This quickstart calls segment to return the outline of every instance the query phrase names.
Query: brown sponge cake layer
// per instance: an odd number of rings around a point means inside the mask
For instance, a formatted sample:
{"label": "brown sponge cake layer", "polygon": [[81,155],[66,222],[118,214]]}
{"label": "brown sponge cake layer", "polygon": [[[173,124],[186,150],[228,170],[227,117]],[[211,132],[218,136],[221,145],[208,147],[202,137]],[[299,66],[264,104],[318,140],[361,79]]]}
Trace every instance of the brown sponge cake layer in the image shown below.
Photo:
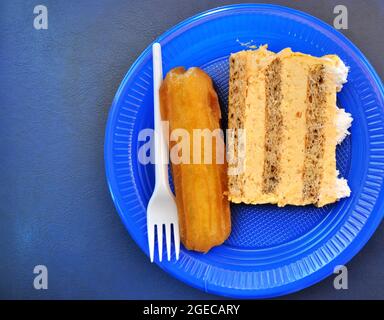
{"label": "brown sponge cake layer", "polygon": [[[228,127],[232,129],[232,137],[229,137],[229,154],[232,153],[231,157],[237,161],[228,163],[229,170],[234,169],[240,166],[238,162],[246,160],[238,156],[239,152],[238,147],[239,129],[244,129],[245,109],[246,104],[245,104],[247,85],[247,55],[239,55],[235,58],[233,55],[230,59],[230,71],[229,94],[229,103],[230,107],[228,111]],[[228,176],[229,194],[241,196],[242,190],[239,186],[242,186],[242,172],[236,175],[232,174]]]}
{"label": "brown sponge cake layer", "polygon": [[276,57],[268,66],[265,70],[265,92],[266,96],[265,117],[265,151],[264,149],[265,155],[263,173],[262,192],[266,194],[274,193],[280,180],[280,168],[281,150],[282,128],[283,121],[281,109],[282,94],[281,85],[281,60]]}
{"label": "brown sponge cake layer", "polygon": [[320,189],[323,175],[323,162],[325,137],[324,128],[327,120],[326,113],[327,92],[325,82],[325,66],[318,64],[310,67],[308,75],[307,94],[307,100],[306,121],[307,131],[305,139],[305,154],[303,176],[303,192],[302,190],[303,199],[312,203],[317,203],[319,198]]}

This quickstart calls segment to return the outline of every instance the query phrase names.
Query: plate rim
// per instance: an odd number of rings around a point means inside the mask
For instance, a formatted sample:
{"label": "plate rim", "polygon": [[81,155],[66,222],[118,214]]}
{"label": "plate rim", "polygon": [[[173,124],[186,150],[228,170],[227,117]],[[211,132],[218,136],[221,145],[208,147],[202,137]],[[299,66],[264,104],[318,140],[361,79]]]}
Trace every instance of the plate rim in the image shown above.
{"label": "plate rim", "polygon": [[[177,272],[173,272],[165,267],[166,264],[156,263],[159,267],[177,279],[191,286],[199,289],[209,294],[214,294],[227,297],[248,298],[266,298],[280,296],[295,292],[311,286],[321,281],[332,274],[334,265],[343,265],[350,261],[364,246],[377,228],[382,219],[384,212],[384,201],[381,199],[380,203],[376,202],[377,211],[382,213],[374,216],[375,220],[368,222],[372,216],[370,214],[364,227],[364,232],[359,232],[353,241],[356,242],[354,246],[349,245],[329,263],[323,266],[314,272],[305,277],[289,283],[278,286],[278,293],[274,288],[258,289],[238,289],[219,287],[225,290],[220,290],[214,287],[207,288],[206,283],[199,285],[195,282],[189,281],[188,277],[183,277]],[[297,15],[328,30],[337,37],[341,39],[348,48],[353,51],[366,68],[372,77],[377,88],[382,97],[384,96],[384,89],[380,78],[371,64],[361,51],[344,35],[322,20],[304,12],[284,6],[269,4],[236,4],[234,5],[223,6],[204,11],[182,21],[169,29],[157,38],[154,42],[161,42],[172,34],[175,36],[181,28],[192,23],[213,15],[230,10],[265,9]],[[119,190],[117,184],[113,178],[114,174],[112,170],[112,147],[113,121],[118,109],[117,104],[129,78],[145,60],[150,53],[152,42],[139,56],[131,66],[123,78],[115,95],[110,108],[105,132],[104,147],[104,158],[107,184],[116,209],[129,233],[141,250],[147,255],[147,251],[139,240],[135,233],[130,230],[129,224],[115,194],[115,190]]]}

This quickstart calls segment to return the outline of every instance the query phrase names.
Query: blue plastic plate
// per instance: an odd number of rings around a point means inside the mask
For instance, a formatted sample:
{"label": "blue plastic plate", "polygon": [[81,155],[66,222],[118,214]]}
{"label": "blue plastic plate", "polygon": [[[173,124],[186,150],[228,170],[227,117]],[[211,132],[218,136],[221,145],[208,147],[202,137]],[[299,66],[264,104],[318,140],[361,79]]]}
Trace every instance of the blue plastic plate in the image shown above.
{"label": "blue plastic plate", "polygon": [[[228,84],[228,55],[245,48],[240,43],[267,44],[271,50],[278,51],[286,47],[312,55],[337,54],[351,67],[348,82],[338,97],[338,103],[354,116],[350,135],[337,150],[337,165],[342,175],[348,179],[352,192],[350,197],[339,202],[322,208],[289,206],[282,209],[272,205],[232,205],[232,233],[225,243],[204,255],[181,248],[181,260],[158,263],[160,267],[182,281],[207,292],[227,296],[243,298],[270,297],[286,294],[308,287],[333,273],[335,266],[347,263],[364,245],[377,227],[383,217],[384,131],[383,87],[380,79],[362,53],[346,38],[327,24],[307,14],[281,6],[252,4],[228,6],[208,11],[193,17],[177,25],[157,39],[163,47],[164,72],[176,66],[199,66],[209,73],[214,81],[225,116],[227,104]],[[152,75],[152,54],[149,46],[131,67],[121,84],[113,102],[106,129],[105,148],[106,172],[110,190],[118,212],[131,235],[143,251],[148,255],[146,227],[146,207],[154,187],[154,169],[152,165],[142,165],[137,161],[138,150],[143,143],[138,141],[138,132],[145,128],[153,128]]]}

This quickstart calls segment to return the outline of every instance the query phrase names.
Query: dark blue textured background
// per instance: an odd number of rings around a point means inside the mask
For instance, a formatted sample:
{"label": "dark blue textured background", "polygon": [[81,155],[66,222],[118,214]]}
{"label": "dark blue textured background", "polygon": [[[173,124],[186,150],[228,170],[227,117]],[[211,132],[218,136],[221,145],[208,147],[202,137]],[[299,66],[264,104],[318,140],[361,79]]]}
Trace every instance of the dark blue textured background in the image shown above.
{"label": "dark blue textured background", "polygon": [[[104,175],[103,142],[105,125],[110,104],[122,78],[141,51],[159,35],[178,22],[194,14],[213,7],[233,3],[229,1],[182,1],[176,0],[142,1],[56,1],[0,1],[0,104],[0,298],[5,299],[109,299],[196,299],[216,298],[180,283],[150,263],[147,258],[135,245],[117,215],[108,191]],[[384,228],[383,223],[367,245],[349,264],[349,290],[338,291],[333,288],[331,277],[316,285],[286,298],[309,299],[384,298]],[[359,1],[343,0],[349,11],[349,29],[343,31],[364,53],[382,78],[383,74],[383,45],[382,37],[384,6],[381,0]],[[339,1],[262,1],[285,5],[308,12],[332,24],[334,7]],[[33,267],[39,264],[47,265],[49,272],[49,289],[37,291],[33,287]],[[41,3],[48,7],[49,29],[38,31],[33,28],[33,7]]]}

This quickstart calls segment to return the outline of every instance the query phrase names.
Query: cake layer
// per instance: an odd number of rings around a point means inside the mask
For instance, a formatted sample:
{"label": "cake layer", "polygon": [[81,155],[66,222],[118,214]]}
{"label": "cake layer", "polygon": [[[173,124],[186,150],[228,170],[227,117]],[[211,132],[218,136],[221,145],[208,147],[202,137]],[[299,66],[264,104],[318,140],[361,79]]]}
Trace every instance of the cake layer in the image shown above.
{"label": "cake layer", "polygon": [[230,142],[234,147],[237,158],[229,167],[242,163],[242,170],[234,175],[229,169],[229,199],[237,203],[242,202],[255,204],[268,203],[277,203],[280,207],[288,204],[299,205],[314,204],[320,206],[333,202],[342,197],[349,196],[350,191],[345,179],[339,179],[336,167],[336,145],[348,134],[347,130],[351,122],[351,116],[343,110],[336,107],[336,93],[346,81],[345,66],[337,56],[327,56],[319,58],[285,49],[277,54],[270,51],[264,46],[257,50],[242,51],[230,56],[229,118],[228,127],[236,132],[242,129],[245,133],[244,153],[240,154],[235,148],[240,145],[238,134],[234,133],[234,141]]}
{"label": "cake layer", "polygon": [[265,68],[265,89],[266,93],[265,110],[265,133],[264,152],[265,156],[263,170],[262,193],[267,194],[275,192],[281,178],[280,174],[281,144],[283,130],[282,125],[283,121],[281,109],[282,98],[281,81],[281,75],[282,63],[280,59],[276,58]]}
{"label": "cake layer", "polygon": [[319,197],[324,168],[323,169],[324,159],[324,145],[327,139],[324,128],[327,121],[327,103],[325,79],[326,76],[323,64],[318,64],[310,67],[307,80],[307,97],[306,120],[305,153],[303,173],[303,188],[302,192],[303,200],[313,203],[317,202]]}

